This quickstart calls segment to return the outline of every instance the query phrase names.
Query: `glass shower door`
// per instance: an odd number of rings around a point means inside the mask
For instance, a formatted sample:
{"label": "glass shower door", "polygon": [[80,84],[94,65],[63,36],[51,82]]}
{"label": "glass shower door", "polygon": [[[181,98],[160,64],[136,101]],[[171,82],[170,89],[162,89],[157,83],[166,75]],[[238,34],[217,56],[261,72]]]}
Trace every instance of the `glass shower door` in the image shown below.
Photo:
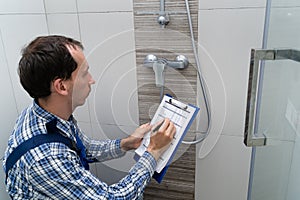
{"label": "glass shower door", "polygon": [[252,57],[250,65],[253,67],[249,74],[249,85],[248,102],[245,132],[245,144],[253,148],[252,153],[251,168],[248,195],[248,200],[296,200],[300,199],[300,50],[300,1],[294,0],[286,0],[284,1],[275,0],[267,2],[267,11],[263,50],[252,50]]}

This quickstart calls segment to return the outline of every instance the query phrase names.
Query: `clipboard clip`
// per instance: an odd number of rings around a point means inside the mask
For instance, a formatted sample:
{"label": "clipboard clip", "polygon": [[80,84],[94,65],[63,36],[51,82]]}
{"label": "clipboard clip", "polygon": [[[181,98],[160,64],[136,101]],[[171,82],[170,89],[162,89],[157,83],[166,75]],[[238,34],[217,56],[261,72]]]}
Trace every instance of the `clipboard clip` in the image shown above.
{"label": "clipboard clip", "polygon": [[188,106],[174,99],[171,99],[170,97],[169,101],[166,101],[169,103],[174,106],[183,110],[187,110]]}

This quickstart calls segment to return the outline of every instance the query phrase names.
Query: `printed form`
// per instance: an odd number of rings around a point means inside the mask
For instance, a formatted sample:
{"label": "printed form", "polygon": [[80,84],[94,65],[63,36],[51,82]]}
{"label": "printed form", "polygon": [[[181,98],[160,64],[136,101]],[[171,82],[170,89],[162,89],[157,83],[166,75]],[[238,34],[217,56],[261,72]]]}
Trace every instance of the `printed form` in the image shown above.
{"label": "printed form", "polygon": [[[172,98],[172,97],[165,95],[154,116],[151,122],[152,125],[157,123],[168,117],[174,124],[176,128],[176,132],[174,138],[171,143],[169,147],[160,157],[157,162],[156,171],[158,173],[160,173],[166,165],[170,164],[171,161],[176,150],[187,131],[198,111],[200,109],[191,105],[187,105]],[[144,138],[142,143],[139,148],[137,148],[135,152],[140,156],[145,152],[150,142],[150,136],[152,132],[152,131],[146,134]]]}

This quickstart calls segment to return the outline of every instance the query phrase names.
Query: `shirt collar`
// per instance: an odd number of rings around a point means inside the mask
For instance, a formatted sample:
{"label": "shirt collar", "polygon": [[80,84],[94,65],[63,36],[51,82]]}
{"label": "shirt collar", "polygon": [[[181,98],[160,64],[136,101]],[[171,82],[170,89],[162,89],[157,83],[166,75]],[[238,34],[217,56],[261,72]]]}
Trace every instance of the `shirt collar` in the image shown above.
{"label": "shirt collar", "polygon": [[37,100],[35,99],[33,102],[33,109],[37,116],[38,116],[41,118],[47,123],[51,121],[56,119],[57,121],[56,127],[60,130],[66,135],[70,137],[74,137],[74,136],[71,130],[71,125],[76,124],[76,121],[72,114],[69,119],[67,121],[62,119],[59,117],[47,111],[40,106],[39,105]]}
{"label": "shirt collar", "polygon": [[37,100],[36,98],[33,102],[33,110],[36,114],[37,115],[41,118],[45,119],[48,122],[54,119],[55,117],[56,119],[56,116],[47,111],[41,107],[39,105]]}

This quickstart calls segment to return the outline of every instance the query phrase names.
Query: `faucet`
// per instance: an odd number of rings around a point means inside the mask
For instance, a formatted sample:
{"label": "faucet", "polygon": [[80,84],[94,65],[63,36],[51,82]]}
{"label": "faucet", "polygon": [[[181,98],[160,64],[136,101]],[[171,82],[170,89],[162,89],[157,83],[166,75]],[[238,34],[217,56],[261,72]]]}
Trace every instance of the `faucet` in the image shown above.
{"label": "faucet", "polygon": [[189,63],[188,59],[184,56],[182,55],[178,55],[175,59],[174,61],[168,60],[164,58],[162,58],[158,59],[155,55],[151,54],[148,54],[144,60],[144,66],[152,68],[155,74],[155,82],[157,87],[163,87],[164,85],[164,72],[165,66],[171,67],[177,69],[184,69],[188,67]]}

